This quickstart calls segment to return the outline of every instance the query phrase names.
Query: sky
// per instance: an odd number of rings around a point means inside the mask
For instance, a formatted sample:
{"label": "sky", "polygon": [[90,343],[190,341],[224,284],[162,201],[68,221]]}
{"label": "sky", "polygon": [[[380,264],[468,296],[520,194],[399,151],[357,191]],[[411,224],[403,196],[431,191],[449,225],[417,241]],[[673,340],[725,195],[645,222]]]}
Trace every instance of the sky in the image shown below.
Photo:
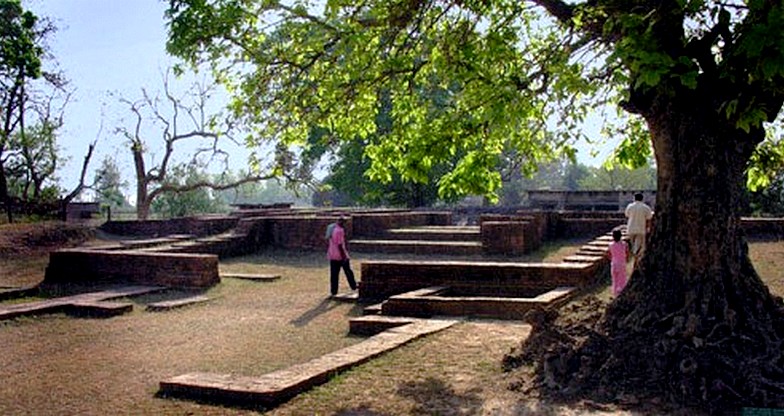
{"label": "sky", "polygon": [[[124,139],[114,133],[116,127],[127,121],[130,113],[118,100],[118,96],[133,100],[140,98],[142,87],[152,92],[161,91],[163,72],[177,61],[166,54],[165,47],[167,36],[164,15],[167,1],[161,0],[23,0],[23,5],[38,15],[52,18],[59,30],[48,40],[54,56],[75,92],[65,111],[65,124],[59,140],[63,153],[68,159],[59,177],[61,186],[70,191],[78,182],[83,158],[90,142],[97,138],[99,142],[88,172],[88,182],[92,180],[94,172],[106,156],[113,157],[130,183],[133,171],[131,157]],[[592,156],[586,146],[578,146],[578,161],[590,165],[599,165],[609,153],[609,149],[599,149],[599,156]],[[236,149],[231,169],[236,170],[245,166],[248,151]]]}
{"label": "sky", "polygon": [[[106,156],[114,159],[128,182],[132,182],[133,169],[132,158],[125,139],[115,132],[118,126],[132,126],[133,116],[127,105],[120,103],[120,97],[133,101],[141,99],[143,87],[152,94],[163,92],[163,73],[178,61],[166,54],[165,45],[167,36],[164,15],[166,2],[159,0],[23,0],[23,5],[38,15],[48,17],[53,20],[58,29],[48,42],[53,55],[74,93],[65,110],[64,127],[59,138],[59,143],[67,160],[59,177],[61,186],[70,191],[78,182],[83,160],[90,143],[97,139],[98,143],[88,171],[87,182],[91,181],[95,171]],[[246,164],[247,152],[237,151],[241,154],[234,162],[237,170]],[[192,79],[170,81],[175,87],[191,85]],[[157,130],[145,132],[153,141],[161,136]],[[125,194],[132,194],[130,186]]]}

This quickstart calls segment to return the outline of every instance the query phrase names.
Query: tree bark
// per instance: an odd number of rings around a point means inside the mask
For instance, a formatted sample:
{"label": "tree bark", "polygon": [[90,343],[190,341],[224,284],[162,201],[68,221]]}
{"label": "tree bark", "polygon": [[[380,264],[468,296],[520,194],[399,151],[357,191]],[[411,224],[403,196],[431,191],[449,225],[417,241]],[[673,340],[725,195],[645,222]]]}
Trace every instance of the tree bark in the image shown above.
{"label": "tree bark", "polygon": [[151,201],[148,197],[148,189],[149,181],[145,166],[143,151],[143,147],[141,142],[131,142],[131,150],[133,155],[136,180],[136,202],[137,220],[147,220],[149,215]]}

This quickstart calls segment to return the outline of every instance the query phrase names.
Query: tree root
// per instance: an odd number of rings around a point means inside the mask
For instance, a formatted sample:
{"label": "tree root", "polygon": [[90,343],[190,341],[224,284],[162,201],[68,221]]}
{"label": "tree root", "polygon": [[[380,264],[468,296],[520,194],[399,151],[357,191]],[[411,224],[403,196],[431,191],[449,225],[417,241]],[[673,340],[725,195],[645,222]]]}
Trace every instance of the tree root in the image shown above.
{"label": "tree root", "polygon": [[504,364],[507,371],[523,365],[535,366],[536,384],[541,394],[553,399],[570,400],[586,399],[614,403],[628,402],[627,398],[659,398],[673,405],[690,406],[712,411],[746,406],[784,408],[784,356],[781,349],[784,320],[772,314],[771,321],[759,322],[752,320],[742,323],[729,323],[717,318],[691,318],[695,315],[684,310],[676,314],[661,314],[668,317],[648,326],[637,326],[638,330],[619,331],[598,317],[605,306],[593,298],[578,306],[585,309],[580,321],[568,321],[554,312],[533,311],[528,317],[535,329],[519,349],[505,356]]}

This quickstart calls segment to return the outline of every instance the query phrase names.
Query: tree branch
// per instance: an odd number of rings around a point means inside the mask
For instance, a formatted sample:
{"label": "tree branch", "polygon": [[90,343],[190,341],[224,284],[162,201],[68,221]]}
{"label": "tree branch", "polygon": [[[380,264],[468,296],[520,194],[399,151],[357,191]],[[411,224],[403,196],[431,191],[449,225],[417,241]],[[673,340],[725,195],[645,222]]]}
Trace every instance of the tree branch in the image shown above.
{"label": "tree branch", "polygon": [[544,8],[548,13],[559,21],[570,26],[572,25],[572,20],[574,16],[574,6],[560,0],[529,0]]}

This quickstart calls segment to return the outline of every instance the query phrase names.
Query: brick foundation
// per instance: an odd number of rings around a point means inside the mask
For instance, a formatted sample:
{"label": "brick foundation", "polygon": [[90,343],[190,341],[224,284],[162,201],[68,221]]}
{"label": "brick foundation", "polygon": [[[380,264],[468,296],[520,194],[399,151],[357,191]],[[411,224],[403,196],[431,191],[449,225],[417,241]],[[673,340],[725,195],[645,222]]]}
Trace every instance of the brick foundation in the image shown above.
{"label": "brick foundation", "polygon": [[208,287],[219,283],[218,266],[218,257],[214,255],[196,254],[154,253],[67,249],[50,253],[50,259],[42,285],[90,283],[132,283],[176,287]]}
{"label": "brick foundation", "polygon": [[361,299],[383,299],[395,295],[432,286],[450,286],[458,290],[464,287],[505,288],[516,287],[534,289],[548,289],[560,286],[568,286],[583,287],[594,283],[599,274],[601,264],[583,263],[520,263],[441,261],[420,262],[402,261],[367,261],[362,263],[360,289],[359,294]]}

